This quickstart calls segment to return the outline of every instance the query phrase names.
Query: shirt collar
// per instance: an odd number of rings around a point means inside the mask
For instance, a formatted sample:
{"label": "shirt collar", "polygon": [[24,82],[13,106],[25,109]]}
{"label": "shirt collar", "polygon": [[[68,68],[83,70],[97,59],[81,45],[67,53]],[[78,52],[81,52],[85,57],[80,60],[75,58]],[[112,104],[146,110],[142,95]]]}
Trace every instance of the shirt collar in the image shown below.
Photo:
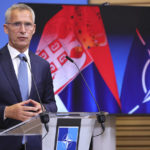
{"label": "shirt collar", "polygon": [[[8,42],[8,46],[7,44],[9,52],[12,60],[16,58],[17,58],[17,56],[21,53],[19,51],[11,46],[10,45]],[[28,61],[29,59],[29,49],[27,49],[24,53],[27,58]]]}

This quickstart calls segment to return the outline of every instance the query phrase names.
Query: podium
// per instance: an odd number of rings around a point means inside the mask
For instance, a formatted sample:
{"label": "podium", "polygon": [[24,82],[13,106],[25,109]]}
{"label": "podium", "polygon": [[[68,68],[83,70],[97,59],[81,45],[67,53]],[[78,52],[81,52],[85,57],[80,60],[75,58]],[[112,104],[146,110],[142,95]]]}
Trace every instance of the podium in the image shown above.
{"label": "podium", "polygon": [[96,116],[100,113],[72,112],[73,113],[67,112],[69,113],[49,113],[50,120],[48,124],[49,128],[49,132],[47,134],[44,126],[41,122],[39,116],[38,116],[26,121],[19,124],[2,132],[0,132],[0,136],[12,136],[10,137],[17,136],[39,136],[39,135],[43,137],[42,144],[42,150],[89,150],[91,139],[93,132],[94,127],[97,119]]}

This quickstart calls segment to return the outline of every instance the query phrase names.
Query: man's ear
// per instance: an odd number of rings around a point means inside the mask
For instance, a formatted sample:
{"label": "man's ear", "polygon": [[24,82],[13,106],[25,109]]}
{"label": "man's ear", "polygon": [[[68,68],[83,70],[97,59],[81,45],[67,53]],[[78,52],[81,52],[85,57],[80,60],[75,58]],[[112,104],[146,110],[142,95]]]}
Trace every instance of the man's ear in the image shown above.
{"label": "man's ear", "polygon": [[8,25],[6,24],[3,25],[4,31],[7,35],[8,33]]}
{"label": "man's ear", "polygon": [[34,34],[36,30],[36,24],[34,24],[34,28],[33,33]]}

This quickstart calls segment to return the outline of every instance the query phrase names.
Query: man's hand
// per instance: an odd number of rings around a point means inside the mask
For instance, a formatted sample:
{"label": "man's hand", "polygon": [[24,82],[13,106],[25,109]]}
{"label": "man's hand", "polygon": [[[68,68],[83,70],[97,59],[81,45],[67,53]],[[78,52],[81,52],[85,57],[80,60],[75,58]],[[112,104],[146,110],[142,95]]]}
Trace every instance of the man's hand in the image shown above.
{"label": "man's hand", "polygon": [[[23,121],[27,120],[37,115],[42,112],[41,106],[40,103],[39,103],[35,101],[30,99],[10,106],[7,106],[5,109],[5,117],[8,118],[14,119],[18,120]],[[30,104],[33,106],[26,106]]]}

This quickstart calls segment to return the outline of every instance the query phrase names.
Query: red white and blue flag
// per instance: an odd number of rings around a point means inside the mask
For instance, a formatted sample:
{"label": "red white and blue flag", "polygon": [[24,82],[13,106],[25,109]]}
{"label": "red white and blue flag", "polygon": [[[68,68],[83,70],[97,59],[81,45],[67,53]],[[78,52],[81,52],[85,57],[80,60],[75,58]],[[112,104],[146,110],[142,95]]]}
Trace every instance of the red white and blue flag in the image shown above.
{"label": "red white and blue flag", "polygon": [[65,57],[67,55],[73,59],[78,66],[82,72],[92,91],[97,101],[100,106],[101,110],[106,111],[112,113],[116,113],[120,112],[121,106],[117,86],[114,70],[112,59],[101,15],[99,7],[93,6],[90,7],[86,6],[69,6],[65,5],[67,6],[62,6],[62,9],[51,18],[48,21],[45,26],[39,43],[37,49],[36,54],[42,57],[50,63],[50,69],[51,69],[54,86],[54,91],[61,99],[68,111],[98,111],[95,105],[94,101],[91,96],[80,76],[78,70],[75,65],[69,62]]}

